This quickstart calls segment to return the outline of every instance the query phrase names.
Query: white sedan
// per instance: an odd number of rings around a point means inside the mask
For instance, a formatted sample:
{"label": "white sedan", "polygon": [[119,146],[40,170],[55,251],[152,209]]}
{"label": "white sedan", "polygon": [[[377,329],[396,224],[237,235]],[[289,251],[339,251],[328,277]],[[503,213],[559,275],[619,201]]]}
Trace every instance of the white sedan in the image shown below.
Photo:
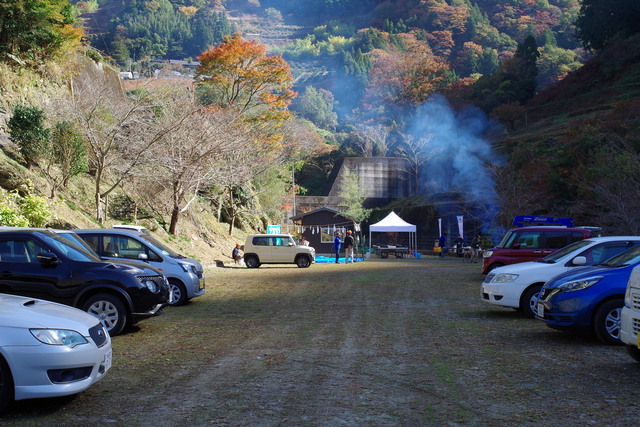
{"label": "white sedan", "polygon": [[14,400],[51,397],[75,394],[83,391],[104,377],[111,366],[112,360],[111,340],[102,323],[95,317],[75,308],[47,301],[4,294],[0,294],[0,412]]}
{"label": "white sedan", "polygon": [[504,266],[492,270],[486,277],[481,286],[481,297],[483,301],[500,306],[515,308],[522,311],[526,317],[534,318],[536,314],[538,295],[544,283],[555,276],[569,271],[577,267],[598,264],[616,255],[626,249],[640,244],[640,236],[609,236],[603,237],[591,238],[579,241],[565,247],[540,260]]}

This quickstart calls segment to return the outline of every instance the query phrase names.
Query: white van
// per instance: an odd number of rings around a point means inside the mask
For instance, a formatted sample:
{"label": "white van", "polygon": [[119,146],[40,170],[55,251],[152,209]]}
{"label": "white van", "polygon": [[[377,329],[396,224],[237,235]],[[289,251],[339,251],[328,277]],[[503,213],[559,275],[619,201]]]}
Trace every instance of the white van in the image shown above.
{"label": "white van", "polygon": [[156,239],[144,228],[137,229],[131,228],[113,228],[111,229],[79,229],[73,231],[80,236],[103,258],[128,259],[143,261],[162,271],[168,280],[172,291],[172,297],[168,304],[172,305],[180,305],[192,298],[203,295],[205,291],[205,278],[203,268],[199,261],[183,256]]}

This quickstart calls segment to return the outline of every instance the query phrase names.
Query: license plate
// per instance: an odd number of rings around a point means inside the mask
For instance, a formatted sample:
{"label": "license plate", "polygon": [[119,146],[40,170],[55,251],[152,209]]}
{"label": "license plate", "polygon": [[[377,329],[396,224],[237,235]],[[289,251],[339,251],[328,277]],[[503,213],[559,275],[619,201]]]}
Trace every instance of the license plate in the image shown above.
{"label": "license plate", "polygon": [[544,316],[544,305],[540,303],[537,306],[537,316],[543,318]]}
{"label": "license plate", "polygon": [[640,350],[640,334],[638,334],[637,337],[637,345]]}
{"label": "license plate", "polygon": [[200,280],[199,285],[199,289],[201,290],[205,288],[205,280],[204,278]]}
{"label": "license plate", "polygon": [[111,368],[112,364],[112,352],[111,350],[106,354],[105,355],[104,361],[103,363],[105,368],[105,372],[109,370]]}

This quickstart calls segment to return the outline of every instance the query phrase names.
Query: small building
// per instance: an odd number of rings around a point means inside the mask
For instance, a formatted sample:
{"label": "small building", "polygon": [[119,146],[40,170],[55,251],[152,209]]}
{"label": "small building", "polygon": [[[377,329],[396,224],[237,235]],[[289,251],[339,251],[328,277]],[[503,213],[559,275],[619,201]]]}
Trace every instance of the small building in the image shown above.
{"label": "small building", "polygon": [[324,207],[289,218],[301,228],[301,235],[310,242],[310,246],[314,247],[317,254],[329,254],[333,253],[333,243],[336,233],[340,232],[343,238],[347,230],[351,230],[355,235],[355,226],[354,221],[341,215],[339,211]]}

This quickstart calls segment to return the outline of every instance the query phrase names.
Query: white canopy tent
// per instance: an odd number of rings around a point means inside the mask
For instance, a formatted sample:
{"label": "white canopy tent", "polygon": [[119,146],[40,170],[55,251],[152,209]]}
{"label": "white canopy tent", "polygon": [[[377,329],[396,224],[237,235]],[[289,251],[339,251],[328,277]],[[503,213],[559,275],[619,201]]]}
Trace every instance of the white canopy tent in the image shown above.
{"label": "white canopy tent", "polygon": [[409,251],[415,251],[417,248],[416,226],[408,223],[405,221],[392,211],[383,219],[376,224],[372,224],[369,229],[369,251],[371,248],[371,232],[405,232],[409,233]]}

